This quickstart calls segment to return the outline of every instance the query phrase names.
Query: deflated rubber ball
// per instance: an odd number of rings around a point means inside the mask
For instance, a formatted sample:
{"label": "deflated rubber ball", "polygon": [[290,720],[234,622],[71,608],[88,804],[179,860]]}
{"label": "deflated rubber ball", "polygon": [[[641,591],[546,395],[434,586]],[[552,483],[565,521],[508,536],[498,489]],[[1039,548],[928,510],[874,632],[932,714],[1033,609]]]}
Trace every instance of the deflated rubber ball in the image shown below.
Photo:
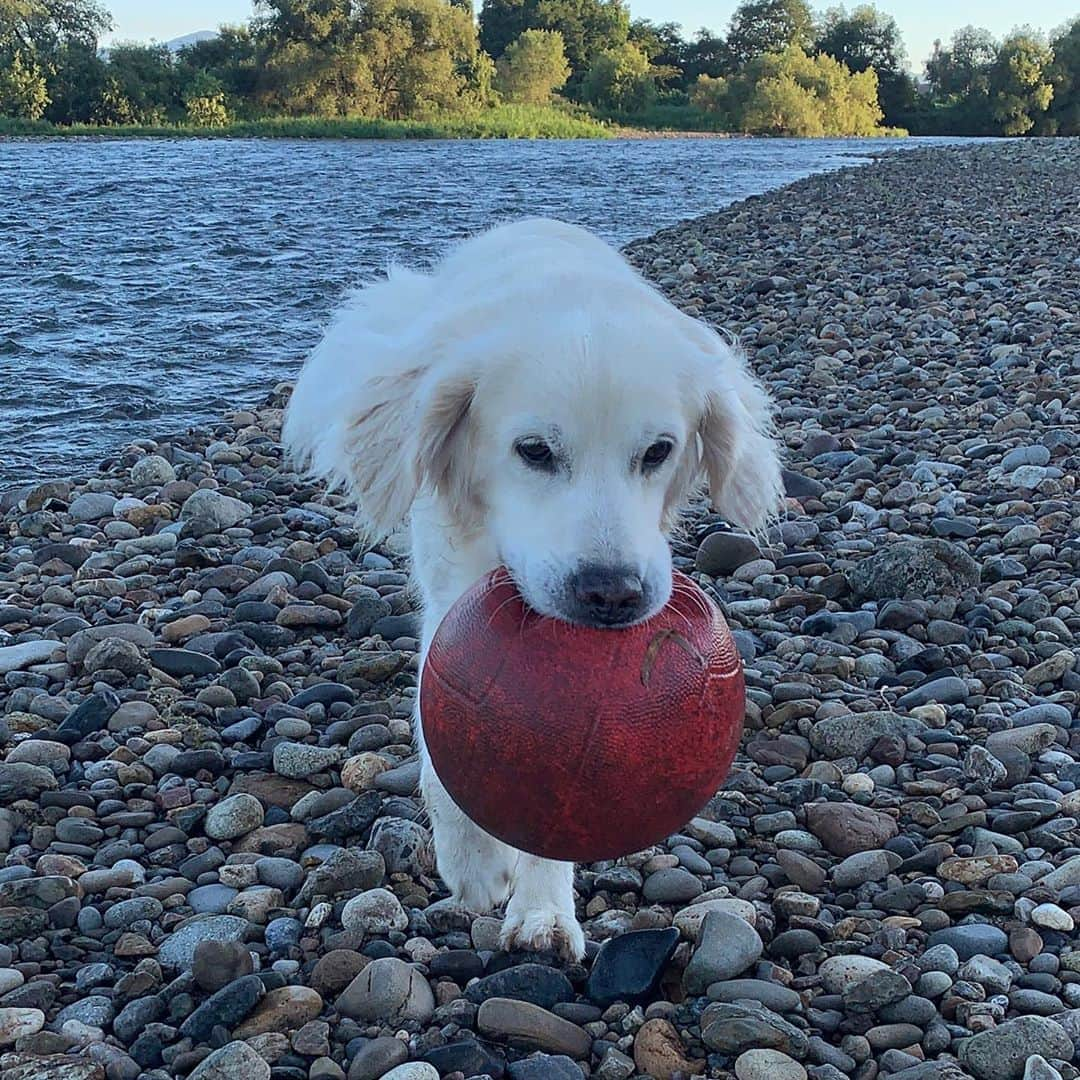
{"label": "deflated rubber ball", "polygon": [[644,849],[682,828],[718,790],[732,763],[743,727],[745,696],[741,659],[720,610],[690,579],[676,572],[672,599],[647,622],[621,629],[590,628],[544,617],[527,606],[505,568],[487,575],[458,600],[438,628],[423,668],[420,697],[425,742],[437,774],[458,806],[486,831],[514,847],[549,858],[583,863],[613,858]]}

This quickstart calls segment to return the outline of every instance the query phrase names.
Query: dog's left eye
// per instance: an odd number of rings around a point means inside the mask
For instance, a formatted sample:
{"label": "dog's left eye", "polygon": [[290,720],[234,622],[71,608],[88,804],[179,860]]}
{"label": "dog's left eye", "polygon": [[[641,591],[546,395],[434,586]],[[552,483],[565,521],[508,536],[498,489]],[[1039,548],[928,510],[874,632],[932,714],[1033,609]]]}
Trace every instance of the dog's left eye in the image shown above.
{"label": "dog's left eye", "polygon": [[659,468],[669,457],[673,449],[673,444],[670,440],[662,439],[652,444],[645,452],[642,458],[642,469],[647,472]]}
{"label": "dog's left eye", "polygon": [[551,447],[541,439],[523,439],[516,443],[514,449],[518,456],[531,468],[544,471],[552,471],[555,466],[555,458]]}

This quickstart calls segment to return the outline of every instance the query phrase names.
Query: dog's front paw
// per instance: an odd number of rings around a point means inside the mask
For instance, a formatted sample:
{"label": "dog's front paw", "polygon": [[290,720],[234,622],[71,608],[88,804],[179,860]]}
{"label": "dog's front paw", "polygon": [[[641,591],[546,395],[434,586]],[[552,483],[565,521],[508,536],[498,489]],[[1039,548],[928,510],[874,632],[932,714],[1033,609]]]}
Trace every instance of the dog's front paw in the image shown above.
{"label": "dog's front paw", "polygon": [[519,949],[541,952],[553,951],[567,961],[579,961],[585,954],[585,936],[572,908],[568,911],[556,905],[541,903],[531,903],[519,893],[515,893],[508,906],[501,933],[500,943],[507,952]]}

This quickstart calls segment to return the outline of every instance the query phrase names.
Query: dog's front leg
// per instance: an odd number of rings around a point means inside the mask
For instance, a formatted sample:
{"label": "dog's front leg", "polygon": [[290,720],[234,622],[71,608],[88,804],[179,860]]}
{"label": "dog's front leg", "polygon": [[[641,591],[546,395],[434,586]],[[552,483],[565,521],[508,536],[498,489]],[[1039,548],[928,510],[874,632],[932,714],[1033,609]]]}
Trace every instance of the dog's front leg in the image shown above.
{"label": "dog's front leg", "polygon": [[439,779],[421,741],[421,789],[431,823],[438,870],[453,896],[470,911],[481,914],[498,909],[508,899],[518,853],[483,830],[464,814],[454,802]]}
{"label": "dog's front leg", "polygon": [[585,936],[576,918],[573,887],[573,864],[546,859],[518,852],[501,938],[503,947],[509,950],[516,947],[542,951],[553,949],[568,959],[580,960],[585,950]]}
{"label": "dog's front leg", "polygon": [[509,898],[501,936],[504,949],[554,950],[568,959],[578,960],[584,955],[585,937],[576,919],[573,886],[573,864],[530,856],[496,839],[467,817],[453,801],[434,770],[421,738],[421,787],[431,822],[438,870],[455,899],[475,913],[487,913],[500,907]]}

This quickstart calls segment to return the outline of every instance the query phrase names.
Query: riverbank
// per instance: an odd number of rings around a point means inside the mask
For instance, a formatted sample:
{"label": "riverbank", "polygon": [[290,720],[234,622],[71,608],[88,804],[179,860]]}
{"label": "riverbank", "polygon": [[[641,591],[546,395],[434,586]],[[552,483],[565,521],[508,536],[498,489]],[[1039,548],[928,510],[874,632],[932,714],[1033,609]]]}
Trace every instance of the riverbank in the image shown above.
{"label": "riverbank", "polygon": [[612,137],[612,128],[585,116],[555,107],[500,106],[469,113],[449,114],[429,121],[368,119],[276,118],[254,121],[234,121],[220,127],[199,127],[185,124],[100,126],[96,125],[59,126],[44,122],[0,120],[0,137],[196,138],[385,139],[571,139]]}
{"label": "riverbank", "polygon": [[[869,166],[811,178],[632,244],[629,255],[683,307],[737,333],[777,400],[789,461],[789,513],[763,548],[723,532],[700,510],[676,557],[722,600],[747,664],[748,731],[727,787],[678,838],[618,864],[579,868],[579,913],[592,943],[586,965],[505,970],[528,959],[495,953],[498,920],[455,910],[431,873],[410,745],[416,626],[398,549],[361,546],[345,506],[285,470],[278,440],[287,387],[215,425],[123,447],[92,477],[11,491],[0,498],[0,670],[3,674],[0,781],[0,1075],[50,1077],[373,1079],[411,1057],[430,1063],[392,1077],[551,1077],[610,1077],[699,1075],[811,1080],[1071,1079],[1080,1026],[1080,725],[1080,553],[1076,479],[1080,466],[1080,286],[1076,267],[1078,143],[1065,141],[906,151]],[[530,1000],[479,1010],[484,998]]]}
{"label": "riverbank", "polygon": [[[622,119],[596,119],[584,113],[555,108],[520,106],[502,106],[473,113],[454,114],[428,121],[365,119],[277,118],[255,121],[234,121],[220,127],[200,127],[182,124],[149,125],[55,125],[45,121],[22,121],[0,118],[0,137],[113,138],[247,138],[428,140],[435,139],[566,139],[615,138],[624,139],[687,138],[744,139],[769,137],[703,127],[636,126]],[[872,137],[888,138],[907,137],[907,131],[883,128]]]}

